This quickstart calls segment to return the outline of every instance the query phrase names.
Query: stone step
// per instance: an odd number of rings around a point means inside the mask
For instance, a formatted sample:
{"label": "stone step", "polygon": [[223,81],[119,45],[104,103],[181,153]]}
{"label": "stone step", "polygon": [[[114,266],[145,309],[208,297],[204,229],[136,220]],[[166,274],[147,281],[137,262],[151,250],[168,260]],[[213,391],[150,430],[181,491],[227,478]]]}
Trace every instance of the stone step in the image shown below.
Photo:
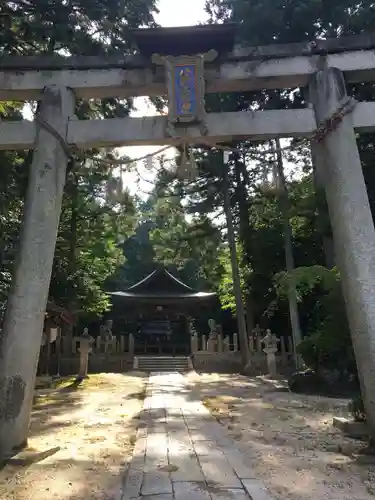
{"label": "stone step", "polygon": [[151,372],[183,372],[191,370],[191,362],[190,358],[186,357],[164,357],[154,356],[156,357],[149,356],[147,357],[141,356],[134,358],[134,368],[142,371]]}

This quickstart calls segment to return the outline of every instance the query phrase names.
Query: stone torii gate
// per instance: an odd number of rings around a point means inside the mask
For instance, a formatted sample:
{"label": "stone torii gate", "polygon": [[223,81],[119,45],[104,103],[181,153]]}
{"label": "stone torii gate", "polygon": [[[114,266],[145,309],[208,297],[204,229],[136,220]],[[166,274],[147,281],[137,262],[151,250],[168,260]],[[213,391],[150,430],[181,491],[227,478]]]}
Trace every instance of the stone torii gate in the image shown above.
{"label": "stone torii gate", "polygon": [[[186,47],[179,53],[158,54],[175,57],[189,55],[188,61],[167,59],[173,74],[165,75],[164,68],[152,63],[152,53],[138,56],[109,58],[95,57],[26,57],[4,58],[0,60],[0,100],[39,100],[40,106],[35,121],[0,122],[0,149],[34,149],[25,209],[18,264],[14,277],[0,344],[0,455],[6,455],[26,442],[43,321],[50,280],[70,148],[112,147],[136,145],[180,145],[182,140],[191,144],[215,144],[243,138],[256,140],[280,137],[314,137],[314,156],[324,181],[350,326],[371,433],[375,436],[375,232],[356,142],[355,134],[375,130],[375,102],[361,102],[349,110],[345,82],[375,81],[375,34],[309,43],[243,48],[234,46],[232,28],[223,25],[152,30],[154,36],[189,40],[190,45],[200,38],[200,46],[188,53]],[[204,99],[202,81],[206,86],[206,93],[233,92],[266,88],[277,89],[310,86],[310,106],[303,109],[201,114],[197,99]],[[169,100],[174,99],[176,133],[170,133],[170,117],[124,118],[80,121],[75,118],[75,99],[166,95],[168,90]],[[204,64],[198,63],[197,53],[206,53],[215,48],[218,57]],[[190,76],[192,72],[183,96],[178,89],[183,76]],[[138,40],[148,36],[149,30],[142,30]],[[191,117],[187,120],[179,120],[185,111]]]}

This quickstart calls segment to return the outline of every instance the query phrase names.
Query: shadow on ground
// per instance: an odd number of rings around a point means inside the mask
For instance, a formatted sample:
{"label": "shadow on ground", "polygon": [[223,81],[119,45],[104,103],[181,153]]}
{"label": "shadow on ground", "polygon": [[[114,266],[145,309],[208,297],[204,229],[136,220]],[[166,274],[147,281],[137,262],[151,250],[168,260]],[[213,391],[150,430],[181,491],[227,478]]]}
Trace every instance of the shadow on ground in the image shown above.
{"label": "shadow on ground", "polygon": [[285,390],[286,383],[279,380],[271,380],[264,377],[247,377],[240,375],[203,374],[193,377],[195,385],[190,397],[194,399],[199,397],[236,442],[238,448],[250,459],[252,466],[275,494],[281,498],[311,500],[322,497],[329,499],[350,498],[354,500],[371,499],[375,493],[375,469],[373,465],[358,463],[357,455],[365,443],[344,436],[332,426],[333,416],[348,414],[348,399],[335,398],[295,394]]}
{"label": "shadow on ground", "polygon": [[10,460],[0,473],[0,500],[48,500],[53,497],[62,500],[104,500],[117,497],[121,488],[122,478],[135,441],[135,433],[138,425],[145,380],[144,374],[116,374],[94,375],[83,381],[76,381],[72,378],[66,378],[58,382],[55,387],[43,388],[36,391],[33,408],[29,442],[29,447],[22,451]]}

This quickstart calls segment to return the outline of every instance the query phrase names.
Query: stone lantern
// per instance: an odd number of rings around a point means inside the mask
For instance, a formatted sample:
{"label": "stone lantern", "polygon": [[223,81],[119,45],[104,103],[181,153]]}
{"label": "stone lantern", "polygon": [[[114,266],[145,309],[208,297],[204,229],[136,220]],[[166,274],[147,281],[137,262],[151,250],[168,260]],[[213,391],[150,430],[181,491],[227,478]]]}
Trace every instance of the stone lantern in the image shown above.
{"label": "stone lantern", "polygon": [[272,376],[276,376],[277,374],[276,354],[278,351],[278,344],[280,341],[276,336],[272,334],[270,330],[266,330],[266,335],[263,339],[262,342],[264,346],[263,350],[267,357],[268,374]]}

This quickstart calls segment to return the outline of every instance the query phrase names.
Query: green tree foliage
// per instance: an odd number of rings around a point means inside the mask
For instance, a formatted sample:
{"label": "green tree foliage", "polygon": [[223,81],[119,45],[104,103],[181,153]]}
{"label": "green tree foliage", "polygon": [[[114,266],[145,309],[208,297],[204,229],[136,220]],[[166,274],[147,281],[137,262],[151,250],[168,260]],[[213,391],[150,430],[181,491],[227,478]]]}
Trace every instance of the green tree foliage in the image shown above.
{"label": "green tree foliage", "polygon": [[156,11],[154,0],[100,0],[93,2],[89,0],[66,1],[46,0],[17,0],[2,2],[0,9],[0,52],[23,55],[41,53],[69,53],[73,55],[97,55],[129,50],[131,41],[130,29],[154,24],[152,14]]}
{"label": "green tree foliage", "polygon": [[[96,160],[100,157],[100,151],[85,151],[86,157],[73,155],[70,161],[50,291],[51,298],[74,313],[86,312],[101,313],[108,307],[108,301],[103,291],[103,282],[114,272],[122,257],[118,244],[129,237],[133,227],[135,207],[130,197],[125,191],[115,204],[105,194],[106,186],[113,184],[112,167],[105,167]],[[154,0],[101,0],[94,2],[86,0],[59,2],[52,0],[17,0],[2,2],[0,6],[0,55],[89,55],[128,54],[133,52],[131,29],[154,25],[153,14],[156,10]],[[32,159],[32,153],[0,152],[1,173],[0,186],[0,317],[4,310],[13,268],[27,183],[28,170]],[[77,101],[76,115],[80,118],[126,116],[131,108],[133,102],[114,99],[104,99],[87,102]],[[0,106],[0,118],[7,120],[21,119],[23,106],[19,103],[5,103]]]}
{"label": "green tree foliage", "polygon": [[119,243],[127,239],[133,230],[135,221],[135,208],[132,199],[126,191],[114,202],[107,198],[107,187],[111,177],[111,167],[90,164],[77,167],[69,173],[65,193],[55,256],[50,293],[55,300],[74,312],[90,312],[99,314],[108,309],[110,303],[103,286],[107,278],[113,274],[123,258]]}
{"label": "green tree foliage", "polygon": [[371,0],[365,0],[355,3],[349,0],[331,0],[328,9],[325,0],[233,0],[229,8],[228,3],[221,5],[215,0],[207,0],[206,9],[212,20],[217,19],[239,23],[241,27],[241,39],[251,44],[291,43],[320,38],[337,37],[347,34],[354,34],[366,31],[372,31],[375,17],[375,6]]}
{"label": "green tree foliage", "polygon": [[274,278],[277,292],[279,296],[286,296],[288,287],[288,280],[292,278],[297,285],[298,298],[300,302],[308,302],[313,297],[314,306],[307,325],[309,335],[305,339],[298,347],[306,365],[317,373],[324,369],[334,369],[339,371],[342,376],[357,375],[357,371],[344,304],[341,291],[340,277],[337,268],[329,269],[322,266],[297,267],[291,276],[286,273],[279,273]]}
{"label": "green tree foliage", "polygon": [[117,271],[115,276],[107,283],[110,288],[124,289],[139,281],[154,270],[157,265],[162,264],[175,273],[190,286],[199,289],[216,289],[221,278],[222,267],[218,259],[221,251],[222,239],[220,232],[208,217],[202,214],[195,217],[188,216],[181,202],[181,198],[170,191],[164,191],[162,197],[150,196],[146,203],[140,203],[138,208],[144,211],[139,215],[137,227],[133,235],[123,243],[124,263]]}
{"label": "green tree foliage", "polygon": [[[31,155],[21,154],[14,152],[0,152],[0,168],[1,172],[0,181],[0,320],[3,314],[11,281],[11,274],[15,257],[16,248],[23,208],[23,200],[26,190],[28,174],[27,167],[31,159]],[[0,119],[7,120],[21,119],[21,106],[16,103],[0,103]]]}
{"label": "green tree foliage", "polygon": [[[347,0],[334,0],[329,7],[321,0],[237,0],[220,3],[213,0],[207,0],[206,7],[212,22],[236,22],[240,28],[238,40],[244,45],[256,46],[260,44],[289,43],[313,40],[319,38],[334,37],[371,31],[375,13],[373,2],[366,0],[355,5]],[[240,216],[238,221],[238,237],[247,257],[241,266],[247,265],[248,275],[247,283],[253,299],[256,321],[260,320],[259,314],[268,316],[268,323],[273,317],[276,332],[287,331],[289,327],[285,322],[286,310],[286,296],[277,292],[279,284],[275,277],[285,270],[282,248],[280,218],[274,193],[259,190],[263,170],[272,170],[269,155],[264,155],[255,162],[246,161],[247,179],[244,175],[247,199],[241,196],[236,199],[238,214],[245,201],[249,208],[250,218],[247,232],[240,231]],[[317,189],[315,172],[312,167],[307,144],[285,153],[285,159],[299,168],[299,176],[288,175],[288,185],[290,208],[289,218],[293,232],[293,247],[297,268],[307,269],[314,279],[318,279],[317,269],[325,265],[333,265],[328,247],[332,246],[328,215],[323,194]],[[330,294],[329,311],[319,316],[315,312],[328,298],[320,286],[313,286],[311,293],[304,294],[300,302],[300,314],[304,332],[324,331],[328,336],[336,319],[343,329],[348,330],[339,286],[335,287],[336,293]],[[211,110],[218,111],[224,103],[232,110],[254,108],[258,109],[299,107],[305,104],[305,93],[298,88],[285,91],[266,90],[222,97],[219,104],[210,100]],[[374,135],[367,135],[359,138],[359,145],[371,206],[374,212],[375,179],[373,173],[373,153]],[[374,99],[374,86],[361,84],[348,90],[360,99]],[[248,142],[235,145],[241,151],[240,156],[245,157],[249,150]],[[299,289],[307,284],[300,275],[293,277],[299,280]],[[254,145],[260,154],[267,145]],[[256,180],[256,163],[260,169]],[[349,337],[344,335],[345,340],[350,347]],[[233,189],[237,186],[232,177]]]}

